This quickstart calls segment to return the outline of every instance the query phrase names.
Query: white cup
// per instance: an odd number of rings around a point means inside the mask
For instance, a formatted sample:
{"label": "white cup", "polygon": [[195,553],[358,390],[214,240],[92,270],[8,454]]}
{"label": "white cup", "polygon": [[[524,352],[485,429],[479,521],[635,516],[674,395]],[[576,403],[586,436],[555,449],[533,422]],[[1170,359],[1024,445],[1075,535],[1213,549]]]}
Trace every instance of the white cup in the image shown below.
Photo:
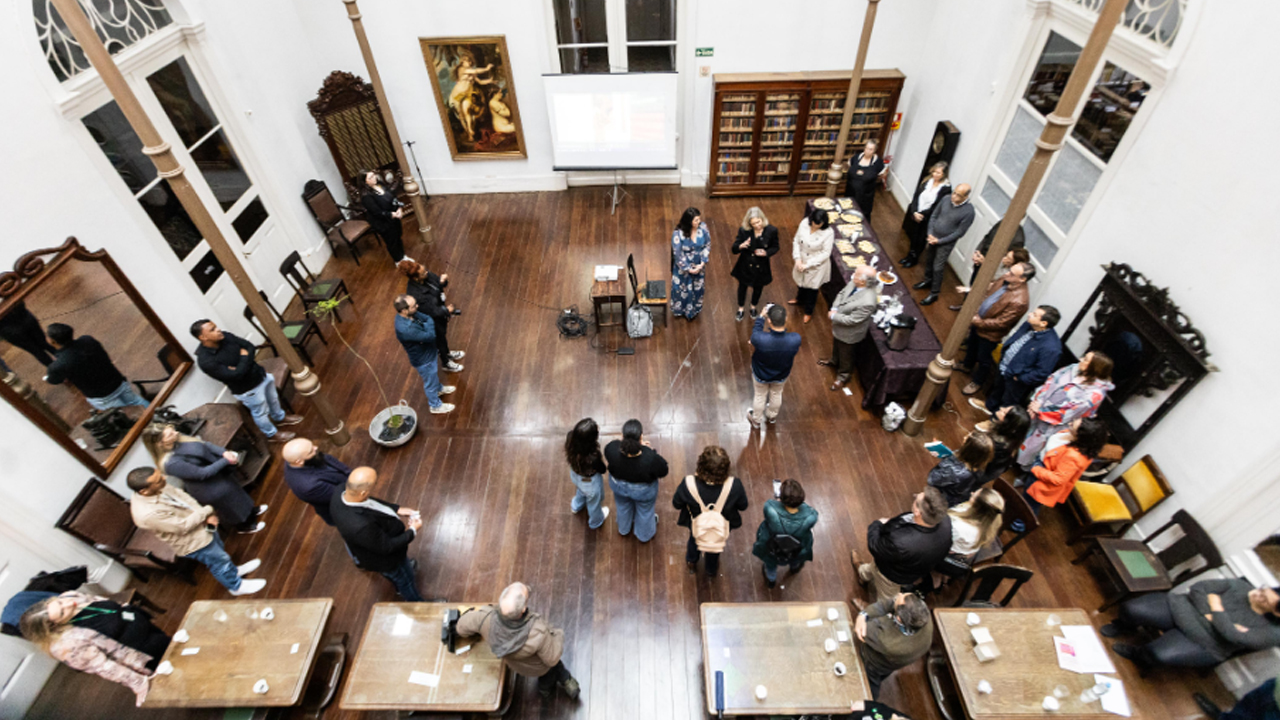
{"label": "white cup", "polygon": [[269,687],[265,679],[260,679],[254,684],[253,689],[254,693],[262,695],[268,693]]}
{"label": "white cup", "polygon": [[162,661],[157,667],[155,671],[155,675],[168,675],[173,673],[174,668],[170,661]]}
{"label": "white cup", "polygon": [[980,617],[975,613],[971,612],[966,615],[966,621],[967,625],[971,627],[980,624]]}
{"label": "white cup", "polygon": [[834,622],[839,619],[839,614],[836,608],[833,607],[828,609],[827,613],[827,617],[830,621]]}
{"label": "white cup", "polygon": [[847,667],[841,662],[836,662],[833,667],[833,670],[836,676],[844,676],[847,672]]}
{"label": "white cup", "polygon": [[834,652],[837,648],[838,644],[836,640],[832,638],[827,638],[824,642],[824,648],[826,652],[830,653]]}
{"label": "white cup", "polygon": [[1042,707],[1047,711],[1056,711],[1060,709],[1060,703],[1054,696],[1046,696],[1042,703]]}
{"label": "white cup", "polygon": [[767,688],[763,685],[757,685],[755,689],[755,694],[758,700],[763,700],[767,698]]}
{"label": "white cup", "polygon": [[274,613],[272,607],[267,607],[262,610],[259,616],[262,620],[272,620],[274,617]]}
{"label": "white cup", "polygon": [[990,683],[986,680],[980,680],[977,686],[977,689],[980,694],[990,694],[993,689]]}
{"label": "white cup", "polygon": [[189,633],[185,629],[181,629],[174,634],[172,639],[177,642],[182,643],[187,642],[190,638]]}

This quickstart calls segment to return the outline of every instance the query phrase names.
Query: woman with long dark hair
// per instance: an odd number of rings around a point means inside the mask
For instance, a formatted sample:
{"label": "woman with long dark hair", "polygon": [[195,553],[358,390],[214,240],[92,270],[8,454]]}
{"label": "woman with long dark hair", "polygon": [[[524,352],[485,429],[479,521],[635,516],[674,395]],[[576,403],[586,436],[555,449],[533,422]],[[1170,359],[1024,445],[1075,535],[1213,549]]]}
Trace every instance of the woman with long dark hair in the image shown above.
{"label": "woman with long dark hair", "polygon": [[660,479],[668,474],[669,468],[666,460],[654,450],[649,442],[643,439],[643,426],[638,419],[630,419],[622,426],[622,440],[615,440],[606,445],[604,452],[610,478],[609,482],[617,511],[617,526],[620,535],[629,535],[634,527],[636,539],[647,543],[656,534],[657,518],[655,507]]}
{"label": "woman with long dark hair", "polygon": [[905,268],[914,266],[921,255],[925,252],[929,220],[939,198],[947,198],[950,193],[950,184],[947,175],[948,164],[943,160],[931,166],[928,174],[918,186],[905,214],[902,226],[909,239],[910,247],[908,255],[900,260],[899,265]]}
{"label": "woman with long dark hair", "polygon": [[688,321],[693,319],[702,311],[705,288],[705,267],[710,258],[710,239],[709,232],[704,224],[700,210],[690,206],[684,212],[673,233],[671,241],[672,253],[672,275],[671,310],[674,315],[685,317]]}
{"label": "woman with long dark hair", "polygon": [[607,471],[599,443],[599,427],[593,419],[587,418],[579,421],[567,435],[564,447],[565,455],[570,468],[570,476],[576,490],[571,506],[571,511],[576,514],[586,507],[588,511],[589,529],[597,529],[602,526],[609,514],[609,509],[602,506],[604,498],[604,475]]}
{"label": "woman with long dark hair", "polygon": [[981,474],[978,485],[985,484],[1000,476],[1013,465],[1018,449],[1030,426],[1029,414],[1024,408],[1017,406],[1005,406],[997,410],[991,420],[978,423],[975,430],[990,435],[993,445],[993,452],[991,460]]}
{"label": "woman with long dark hair", "polygon": [[949,507],[953,507],[968,500],[974,488],[980,484],[981,473],[991,461],[993,454],[993,444],[990,436],[975,431],[969,434],[956,452],[941,459],[928,475],[927,483],[941,491],[946,498]]}
{"label": "woman with long dark hair", "polygon": [[361,199],[361,204],[366,212],[366,218],[375,231],[382,239],[394,263],[398,263],[404,259],[413,260],[405,255],[402,237],[402,220],[404,213],[403,205],[392,190],[383,185],[381,179],[376,172],[369,171],[363,174],[367,188]]}
{"label": "woman with long dark hair", "polygon": [[815,207],[808,217],[801,221],[793,241],[793,258],[794,262],[793,277],[798,287],[797,297],[787,303],[800,306],[804,323],[810,322],[821,286],[831,278],[831,255],[834,242],[834,231],[830,228],[827,211]]}
{"label": "woman with long dark hair", "polygon": [[1091,417],[1076,419],[1065,429],[1054,435],[1046,444],[1040,458],[1030,471],[1030,483],[1022,492],[1037,515],[1042,507],[1051,507],[1065,502],[1091,462],[1097,458],[1108,438],[1108,431],[1102,420]]}

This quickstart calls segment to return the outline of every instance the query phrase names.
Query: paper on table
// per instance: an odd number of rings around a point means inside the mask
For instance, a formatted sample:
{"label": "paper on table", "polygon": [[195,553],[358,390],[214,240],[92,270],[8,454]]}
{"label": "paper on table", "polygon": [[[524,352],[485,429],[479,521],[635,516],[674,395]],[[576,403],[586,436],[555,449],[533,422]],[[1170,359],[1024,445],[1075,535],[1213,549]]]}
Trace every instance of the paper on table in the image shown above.
{"label": "paper on table", "polygon": [[1090,625],[1071,626],[1063,625],[1061,630],[1067,641],[1074,649],[1078,668],[1075,672],[1086,673],[1115,673],[1116,669],[1094,628]]}
{"label": "paper on table", "polygon": [[837,638],[838,642],[847,642],[849,639],[848,633],[842,630],[837,630]]}
{"label": "paper on table", "polygon": [[181,655],[185,656],[190,655],[194,655],[200,652],[200,647],[195,647],[193,648],[189,648],[181,650]]}
{"label": "paper on table", "polygon": [[1060,667],[1066,670],[1079,673],[1079,664],[1076,655],[1075,648],[1063,638],[1055,636],[1053,638]]}
{"label": "paper on table", "polygon": [[410,634],[414,620],[408,615],[401,614],[396,616],[391,630],[391,634],[397,636],[405,636]]}
{"label": "paper on table", "polygon": [[299,651],[300,645],[299,643],[294,643],[291,647],[290,653],[295,654]]}
{"label": "paper on table", "polygon": [[434,688],[438,686],[439,676],[416,671],[412,671],[409,678],[408,682]]}
{"label": "paper on table", "polygon": [[984,627],[976,627],[971,630],[972,636],[976,643],[984,643],[993,642],[993,638],[989,629]]}
{"label": "paper on table", "polygon": [[1094,678],[1095,682],[1109,685],[1109,690],[1101,696],[1101,705],[1103,709],[1114,714],[1130,717],[1132,712],[1126,695],[1123,682],[1116,678],[1095,674]]}
{"label": "paper on table", "polygon": [[465,675],[471,673],[473,666],[470,664],[466,664],[462,667],[462,671]]}
{"label": "paper on table", "polygon": [[807,622],[807,627],[818,627],[822,625],[822,618],[817,618]]}

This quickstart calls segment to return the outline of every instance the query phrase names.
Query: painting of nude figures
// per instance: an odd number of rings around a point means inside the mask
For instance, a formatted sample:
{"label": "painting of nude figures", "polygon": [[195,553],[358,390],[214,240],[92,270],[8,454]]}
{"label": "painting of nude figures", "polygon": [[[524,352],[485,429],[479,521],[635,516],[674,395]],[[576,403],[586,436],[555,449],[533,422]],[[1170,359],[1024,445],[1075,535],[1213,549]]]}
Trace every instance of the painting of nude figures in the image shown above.
{"label": "painting of nude figures", "polygon": [[454,160],[518,159],[527,158],[505,36],[484,37],[420,38],[420,45],[431,80],[445,133]]}

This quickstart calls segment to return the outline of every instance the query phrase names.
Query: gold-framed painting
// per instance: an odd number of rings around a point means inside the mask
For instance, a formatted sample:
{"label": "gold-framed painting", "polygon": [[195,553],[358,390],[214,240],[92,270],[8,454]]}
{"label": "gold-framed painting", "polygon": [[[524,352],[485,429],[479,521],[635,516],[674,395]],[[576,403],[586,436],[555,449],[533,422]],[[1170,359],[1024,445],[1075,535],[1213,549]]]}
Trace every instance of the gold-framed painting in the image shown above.
{"label": "gold-framed painting", "polygon": [[504,36],[420,38],[420,46],[430,77],[446,138],[454,160],[522,159],[527,157],[505,35]]}

